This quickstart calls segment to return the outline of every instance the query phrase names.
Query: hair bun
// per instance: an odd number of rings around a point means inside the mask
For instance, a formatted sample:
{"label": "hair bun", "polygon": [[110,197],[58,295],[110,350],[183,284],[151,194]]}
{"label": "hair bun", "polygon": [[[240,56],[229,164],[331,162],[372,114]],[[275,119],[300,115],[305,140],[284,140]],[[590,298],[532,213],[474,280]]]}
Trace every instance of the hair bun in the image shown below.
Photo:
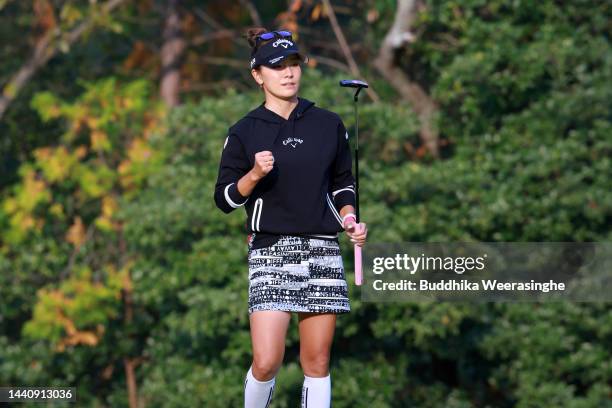
{"label": "hair bun", "polygon": [[254,49],[256,45],[256,40],[257,36],[268,31],[266,28],[262,27],[252,27],[248,29],[247,28],[245,36],[250,46],[250,47]]}

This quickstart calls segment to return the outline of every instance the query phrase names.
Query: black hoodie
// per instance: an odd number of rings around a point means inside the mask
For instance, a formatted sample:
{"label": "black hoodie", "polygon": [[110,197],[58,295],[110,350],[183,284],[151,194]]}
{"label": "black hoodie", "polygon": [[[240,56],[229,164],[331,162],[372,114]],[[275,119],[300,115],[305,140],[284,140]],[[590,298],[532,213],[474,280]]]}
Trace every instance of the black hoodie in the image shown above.
{"label": "black hoodie", "polygon": [[[336,113],[314,106],[314,102],[298,97],[298,103],[287,119],[266,108],[263,103],[229,128],[222,153],[214,196],[217,207],[227,214],[244,204],[247,215],[246,230],[254,235],[249,247],[255,249],[271,245],[282,235],[299,235],[337,240],[338,235],[343,229],[339,210],[346,205],[355,206],[354,179],[352,173],[352,161],[348,139],[348,133],[340,117]],[[254,167],[255,153],[266,150],[271,151],[275,160],[273,168],[255,187],[250,196],[242,196],[236,187],[239,179]]]}

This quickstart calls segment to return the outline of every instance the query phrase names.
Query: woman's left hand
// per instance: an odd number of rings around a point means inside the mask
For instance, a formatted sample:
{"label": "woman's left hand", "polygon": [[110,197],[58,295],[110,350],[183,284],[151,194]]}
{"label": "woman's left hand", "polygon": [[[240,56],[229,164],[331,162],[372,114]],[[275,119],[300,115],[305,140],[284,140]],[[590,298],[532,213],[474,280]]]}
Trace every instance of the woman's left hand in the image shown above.
{"label": "woman's left hand", "polygon": [[366,223],[362,222],[361,221],[358,225],[353,217],[350,217],[346,219],[344,227],[346,233],[349,237],[353,243],[361,247],[365,244],[366,239],[367,235],[367,228]]}

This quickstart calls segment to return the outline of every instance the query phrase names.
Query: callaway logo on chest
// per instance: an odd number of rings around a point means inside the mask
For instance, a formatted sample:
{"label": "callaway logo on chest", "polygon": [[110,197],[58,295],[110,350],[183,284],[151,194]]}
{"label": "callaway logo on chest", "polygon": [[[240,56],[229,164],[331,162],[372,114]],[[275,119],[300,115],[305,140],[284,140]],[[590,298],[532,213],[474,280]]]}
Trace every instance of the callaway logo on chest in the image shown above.
{"label": "callaway logo on chest", "polygon": [[299,142],[299,144],[303,143],[303,140],[299,138],[289,137],[287,139],[283,140],[283,145],[285,146],[289,144],[290,145],[294,148],[296,147]]}
{"label": "callaway logo on chest", "polygon": [[287,46],[291,46],[295,45],[291,41],[284,39],[279,39],[272,44],[275,48],[279,46],[279,45],[285,48],[286,49],[289,47]]}

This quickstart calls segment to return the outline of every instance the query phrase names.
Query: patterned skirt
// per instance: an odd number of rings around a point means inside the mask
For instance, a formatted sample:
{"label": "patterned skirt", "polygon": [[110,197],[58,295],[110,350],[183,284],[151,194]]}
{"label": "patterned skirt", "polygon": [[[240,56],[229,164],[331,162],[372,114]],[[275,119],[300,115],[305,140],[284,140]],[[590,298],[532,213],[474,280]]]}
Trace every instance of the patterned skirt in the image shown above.
{"label": "patterned skirt", "polygon": [[264,248],[254,249],[249,247],[248,256],[249,278],[249,313],[260,310],[276,310],[296,312],[335,313],[335,314],[348,313],[350,309],[347,284],[339,245],[336,241],[288,235],[282,235],[277,243]]}

